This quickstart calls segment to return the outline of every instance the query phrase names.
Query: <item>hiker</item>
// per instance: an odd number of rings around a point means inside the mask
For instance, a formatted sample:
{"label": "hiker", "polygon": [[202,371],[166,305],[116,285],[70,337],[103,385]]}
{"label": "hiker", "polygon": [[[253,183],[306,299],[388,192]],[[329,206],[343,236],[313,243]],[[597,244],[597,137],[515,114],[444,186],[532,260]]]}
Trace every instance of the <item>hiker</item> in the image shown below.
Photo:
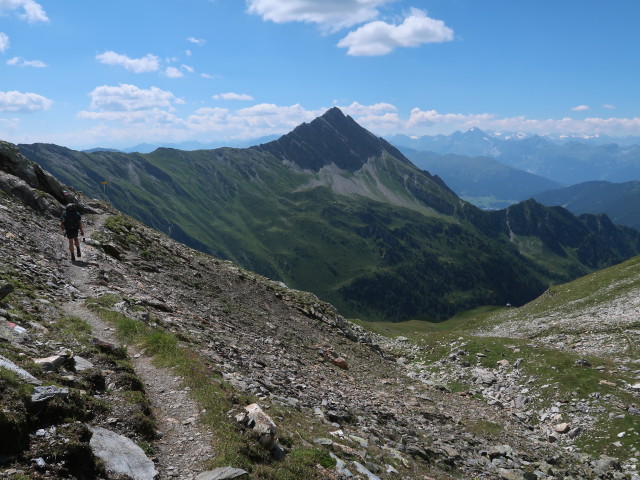
{"label": "hiker", "polygon": [[78,210],[77,206],[73,203],[69,203],[63,212],[60,219],[61,223],[61,227],[64,231],[65,236],[68,238],[68,245],[72,261],[75,261],[74,242],[77,252],[77,256],[81,258],[80,244],[79,246],[78,231],[84,236],[84,231],[80,212]]}

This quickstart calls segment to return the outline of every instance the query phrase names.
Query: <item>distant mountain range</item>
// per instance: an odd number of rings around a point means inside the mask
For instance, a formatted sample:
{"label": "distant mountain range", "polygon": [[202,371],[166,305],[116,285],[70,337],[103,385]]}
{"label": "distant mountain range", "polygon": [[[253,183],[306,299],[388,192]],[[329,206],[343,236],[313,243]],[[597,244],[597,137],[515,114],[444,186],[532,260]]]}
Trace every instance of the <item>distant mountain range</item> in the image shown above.
{"label": "distant mountain range", "polygon": [[415,151],[400,146],[401,151],[418,167],[438,175],[462,198],[484,209],[500,209],[527,199],[543,191],[561,188],[562,184],[506,165],[490,157],[470,157],[453,154],[440,154],[424,151]]}
{"label": "distant mountain range", "polygon": [[630,226],[640,231],[640,181],[634,181],[617,184],[601,181],[593,181],[579,184],[560,189],[545,192],[534,195],[535,199],[546,205],[558,205],[568,209],[575,214],[590,213],[606,213],[616,224]]}
{"label": "distant mountain range", "polygon": [[47,144],[19,145],[22,153],[65,182],[95,197],[107,198],[115,207],[182,242],[298,288],[312,292],[337,306],[345,314],[371,320],[444,319],[459,311],[486,304],[520,304],[532,299],[554,283],[568,280],[640,253],[640,231],[614,226],[605,215],[573,215],[564,208],[548,208],[531,199],[498,211],[486,212],[459,198],[441,178],[417,167],[394,146],[361,127],[335,107],[313,121],[301,125],[279,139],[248,148],[222,148],[192,151],[161,148],[147,154],[100,151],[87,153]]}
{"label": "distant mountain range", "polygon": [[256,145],[277,139],[281,135],[270,135],[262,137],[250,139],[204,142],[192,141],[188,141],[177,143],[165,143],[151,144],[147,143],[139,144],[135,146],[121,149],[105,148],[98,148],[83,150],[88,153],[93,153],[99,151],[106,151],[130,153],[149,153],[159,148],[170,148],[188,151],[210,149],[225,147],[244,148]]}
{"label": "distant mountain range", "polygon": [[473,157],[482,156],[494,158],[503,164],[546,178],[564,185],[571,185],[588,181],[603,180],[614,182],[623,182],[640,179],[640,142],[632,144],[623,143],[625,139],[620,139],[620,143],[601,144],[593,140],[572,138],[555,141],[543,136],[511,135],[494,136],[474,127],[466,132],[456,132],[450,135],[427,136],[416,138],[401,136],[389,137],[389,141],[396,146],[442,154],[453,154]]}

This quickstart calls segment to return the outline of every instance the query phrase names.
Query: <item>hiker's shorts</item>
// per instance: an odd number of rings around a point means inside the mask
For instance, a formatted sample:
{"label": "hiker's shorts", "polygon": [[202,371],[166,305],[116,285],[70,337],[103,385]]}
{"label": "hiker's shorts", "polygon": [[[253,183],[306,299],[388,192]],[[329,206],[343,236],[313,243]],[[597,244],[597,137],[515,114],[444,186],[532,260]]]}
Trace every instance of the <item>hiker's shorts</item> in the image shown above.
{"label": "hiker's shorts", "polygon": [[73,239],[78,237],[78,235],[79,229],[75,229],[73,230],[66,230],[65,232],[65,236],[70,239]]}

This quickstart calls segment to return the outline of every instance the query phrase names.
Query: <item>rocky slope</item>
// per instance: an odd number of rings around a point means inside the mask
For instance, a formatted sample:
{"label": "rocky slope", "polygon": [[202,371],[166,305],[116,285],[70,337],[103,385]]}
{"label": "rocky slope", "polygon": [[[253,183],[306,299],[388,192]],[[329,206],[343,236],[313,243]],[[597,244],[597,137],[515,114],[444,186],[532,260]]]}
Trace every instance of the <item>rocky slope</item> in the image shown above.
{"label": "rocky slope", "polygon": [[[296,478],[441,479],[632,478],[633,468],[596,450],[591,456],[577,453],[568,438],[552,442],[545,425],[535,425],[504,400],[496,403],[471,390],[456,392],[436,380],[439,365],[443,372],[473,372],[478,385],[489,389],[518,374],[518,366],[463,360],[465,346],[452,340],[447,351],[425,364],[422,356],[431,349],[402,338],[391,339],[370,333],[348,321],[310,293],[298,291],[182,245],[105,205],[80,196],[88,228],[81,259],[71,263],[56,217],[61,205],[56,193],[65,189],[52,178],[45,185],[29,174],[38,168],[4,144],[3,154],[17,167],[0,178],[0,254],[3,259],[0,275],[0,402],[0,475],[10,478],[200,478],[292,479]],[[105,455],[107,441],[123,444],[126,452],[111,459]],[[142,456],[130,459],[133,450]]]}

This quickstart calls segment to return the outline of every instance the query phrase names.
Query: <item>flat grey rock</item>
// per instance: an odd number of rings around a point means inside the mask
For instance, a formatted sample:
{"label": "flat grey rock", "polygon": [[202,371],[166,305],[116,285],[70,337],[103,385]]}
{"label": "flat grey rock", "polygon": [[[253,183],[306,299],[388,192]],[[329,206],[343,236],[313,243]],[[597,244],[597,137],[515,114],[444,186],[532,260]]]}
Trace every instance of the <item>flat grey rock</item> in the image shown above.
{"label": "flat grey rock", "polygon": [[36,403],[46,401],[53,398],[57,396],[65,396],[69,393],[69,389],[65,387],[49,386],[39,386],[34,388],[31,397],[31,402]]}
{"label": "flat grey rock", "polygon": [[104,461],[106,469],[115,473],[127,475],[135,480],[153,480],[157,474],[154,464],[145,454],[142,449],[129,439],[123,436],[108,430],[101,427],[89,427],[93,434],[90,441],[90,445],[95,455]]}
{"label": "flat grey rock", "polygon": [[15,373],[24,380],[32,384],[39,385],[43,382],[38,379],[25,370],[15,364],[8,359],[0,355],[0,367],[4,368],[11,371]]}
{"label": "flat grey rock", "polygon": [[244,470],[240,469],[231,467],[220,467],[213,470],[208,471],[200,473],[194,480],[217,480],[232,479],[238,477],[249,474]]}

